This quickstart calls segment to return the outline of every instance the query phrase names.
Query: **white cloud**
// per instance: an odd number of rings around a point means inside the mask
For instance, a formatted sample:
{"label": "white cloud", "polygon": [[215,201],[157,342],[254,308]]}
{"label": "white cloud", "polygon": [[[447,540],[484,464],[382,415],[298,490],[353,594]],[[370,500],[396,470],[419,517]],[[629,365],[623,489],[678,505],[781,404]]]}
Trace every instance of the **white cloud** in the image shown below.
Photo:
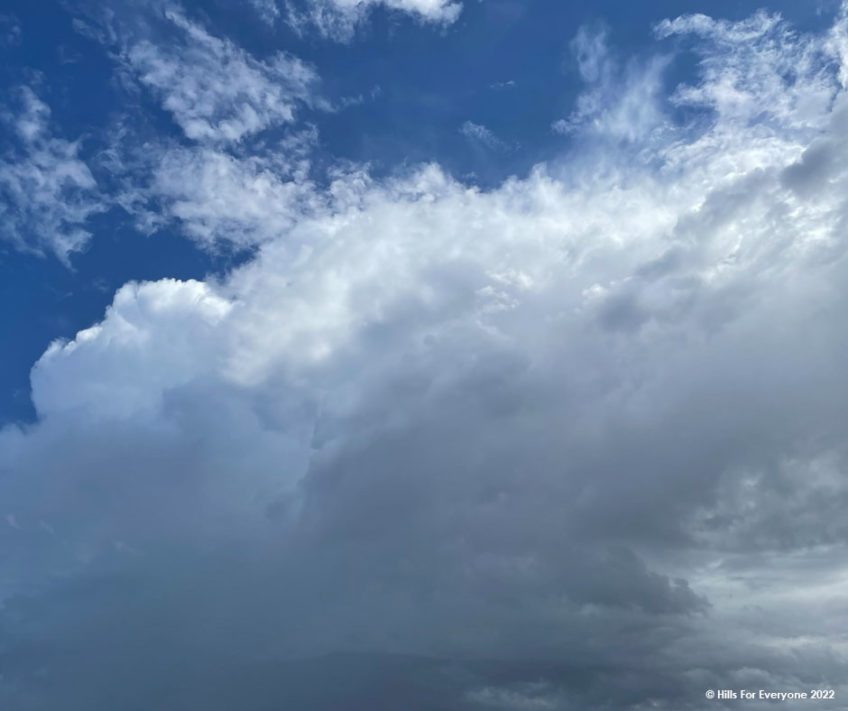
{"label": "white cloud", "polygon": [[827,116],[827,105],[832,99],[836,76],[841,70],[841,63],[832,63],[836,47],[834,41],[845,32],[836,24],[828,40],[810,36],[799,36],[777,15],[770,15],[762,11],[745,21],[736,23],[711,19],[703,15],[683,16],[672,21],[666,20],[655,27],[658,37],[689,36],[700,39],[701,65],[705,81],[696,86],[680,86],[672,99],[676,103],[709,108],[727,124],[739,122],[762,122],[771,117],[781,122],[784,129],[808,130],[821,128],[817,123]]}
{"label": "white cloud", "polygon": [[460,11],[461,5],[451,0],[331,0],[338,8],[348,11],[363,6],[383,5],[388,8],[416,14],[427,20],[440,22],[444,21],[451,22],[456,19]]}
{"label": "white cloud", "polygon": [[[261,61],[225,38],[214,37],[171,5],[162,13],[164,28],[148,17],[116,20],[103,17],[95,37],[112,49],[131,79],[149,88],[195,146],[158,138],[141,141],[137,130],[124,122],[112,132],[111,148],[100,155],[100,163],[122,187],[114,200],[133,216],[139,229],[150,234],[174,221],[203,248],[215,251],[225,242],[242,249],[281,235],[318,199],[309,178],[309,156],[318,138],[313,125],[298,120],[297,111],[305,107],[333,110],[332,106],[317,95],[318,75],[311,66],[283,52]],[[256,155],[250,155],[245,141],[271,128],[278,129],[251,146]]]}
{"label": "white cloud", "polygon": [[161,99],[164,108],[170,112],[187,137],[197,141],[222,144],[234,142],[273,126],[293,122],[298,107],[312,105],[318,80],[315,70],[300,59],[281,52],[266,60],[257,60],[229,40],[214,37],[172,8],[164,14],[182,38],[178,43],[155,42],[145,39],[132,43],[125,52],[124,59],[139,81]]}
{"label": "white cloud", "polygon": [[652,132],[661,128],[665,122],[659,96],[662,87],[661,80],[669,60],[661,56],[652,57],[644,67],[633,61],[623,67],[608,49],[606,32],[602,30],[592,31],[583,26],[570,45],[577,62],[579,72],[587,87],[578,98],[576,109],[567,118],[554,121],[551,128],[556,132],[566,134],[578,132],[602,138],[632,142],[645,140]]}
{"label": "white cloud", "polygon": [[481,144],[488,148],[501,150],[507,148],[507,145],[490,130],[486,126],[469,121],[465,121],[459,131],[468,138]]}
{"label": "white cloud", "polygon": [[17,93],[21,103],[18,111],[6,110],[2,117],[9,129],[10,147],[0,160],[0,235],[19,249],[37,252],[52,251],[63,261],[67,261],[70,254],[83,248],[91,235],[86,226],[91,216],[106,209],[106,203],[99,193],[95,179],[85,162],[79,158],[80,141],[70,141],[53,135],[50,126],[50,108],[28,87],[21,87]]}
{"label": "white cloud", "polygon": [[213,250],[226,242],[239,248],[248,247],[286,235],[296,221],[319,201],[312,184],[307,178],[308,165],[303,154],[303,148],[311,142],[312,132],[305,132],[282,146],[277,160],[254,158],[238,159],[224,152],[207,149],[174,149],[163,151],[153,169],[153,177],[146,194],[158,207],[158,219],[170,217],[178,221],[186,234],[205,248]]}
{"label": "white cloud", "polygon": [[[160,408],[163,392],[204,375],[206,368],[193,352],[195,348],[208,349],[207,366],[213,366],[215,358],[213,346],[215,327],[225,318],[231,307],[229,302],[215,295],[205,283],[164,280],[152,285],[127,284],[117,293],[104,322],[78,333],[73,342],[52,344],[33,371],[33,400],[40,413],[74,411],[107,418],[154,413]],[[155,347],[160,367],[155,373],[144,369],[150,347]],[[85,373],[94,363],[104,379],[99,384],[93,383]],[[138,377],[128,382],[122,377],[128,367],[135,370]],[[59,368],[43,367],[54,362]]]}
{"label": "white cloud", "polygon": [[[691,688],[724,688],[723,679],[793,687],[841,680],[847,650],[826,628],[811,646],[791,617],[818,621],[810,598],[839,618],[848,531],[836,521],[848,492],[838,473],[848,463],[845,337],[848,109],[835,37],[799,36],[778,51],[813,58],[788,78],[768,33],[750,35],[745,22],[700,45],[704,77],[675,96],[709,109],[695,126],[675,126],[654,91],[644,94],[657,130],[628,130],[612,94],[581,116],[600,127],[580,151],[486,193],[462,184],[433,164],[385,181],[348,170],[325,191],[300,184],[315,200],[301,207],[261,161],[208,150],[174,153],[168,176],[197,175],[183,199],[172,184],[173,211],[201,240],[262,234],[256,257],[222,280],[155,282],[122,287],[101,323],[46,351],[32,373],[38,425],[0,432],[0,498],[21,529],[4,542],[6,592],[27,590],[14,624],[42,631],[42,615],[61,607],[74,621],[48,635],[80,650],[71,663],[102,675],[97,650],[147,644],[149,629],[163,657],[211,664],[354,649],[445,655],[559,660],[581,670],[581,690],[487,684],[471,700],[491,706],[626,708],[661,697],[669,708],[685,708]],[[745,101],[724,101],[730,74],[735,95],[770,96],[781,81],[788,97],[757,120]],[[799,574],[811,549],[830,566],[827,579]],[[87,583],[86,595],[50,582],[56,573]],[[582,61],[587,79],[603,77],[603,58]],[[651,63],[632,73],[632,86],[642,86],[655,69]],[[112,575],[125,584],[103,593],[99,579]],[[227,185],[238,202],[214,204]],[[741,559],[748,574],[730,578]]]}
{"label": "white cloud", "polygon": [[12,14],[0,14],[0,47],[13,47],[18,45],[21,41],[22,33],[20,23],[17,17]]}
{"label": "white cloud", "polygon": [[404,12],[421,21],[441,25],[449,25],[457,19],[462,9],[461,3],[450,0],[308,0],[299,6],[290,0],[286,5],[288,23],[296,30],[301,32],[313,27],[326,36],[345,41],[352,37],[358,25],[365,21],[373,9],[381,6],[389,10]]}
{"label": "white cloud", "polygon": [[280,18],[280,10],[275,0],[247,0],[259,16],[266,24],[272,25]]}

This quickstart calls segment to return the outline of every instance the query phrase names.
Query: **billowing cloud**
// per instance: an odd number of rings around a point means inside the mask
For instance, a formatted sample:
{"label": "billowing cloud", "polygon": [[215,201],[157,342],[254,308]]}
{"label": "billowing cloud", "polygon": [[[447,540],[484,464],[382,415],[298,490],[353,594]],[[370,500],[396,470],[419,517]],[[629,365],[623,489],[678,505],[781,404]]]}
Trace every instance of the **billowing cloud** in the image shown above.
{"label": "billowing cloud", "polygon": [[86,226],[90,217],[105,209],[105,201],[99,193],[97,184],[88,166],[80,157],[80,143],[54,135],[50,125],[50,109],[30,87],[18,87],[16,95],[0,116],[8,131],[0,163],[0,236],[19,249],[41,252],[50,251],[64,261],[70,254],[83,248],[91,235]]}
{"label": "billowing cloud", "polygon": [[[846,422],[846,217],[844,20],[823,35],[794,34],[777,18],[759,15],[735,25],[693,16],[658,25],[657,34],[690,43],[700,60],[701,78],[664,99],[657,90],[636,93],[652,105],[633,113],[633,95],[606,86],[652,87],[659,63],[605,73],[602,44],[584,33],[577,43],[589,99],[578,103],[580,148],[488,192],[468,187],[432,164],[379,181],[358,170],[341,171],[325,190],[300,182],[304,202],[293,201],[263,161],[215,152],[175,153],[179,168],[201,176],[175,213],[200,239],[261,239],[255,257],[224,278],[124,285],[100,323],[48,348],[32,372],[37,425],[0,432],[0,495],[9,524],[3,540],[3,654],[16,662],[0,681],[0,693],[23,708],[87,708],[97,698],[127,710],[202,698],[206,708],[232,708],[234,688],[253,688],[240,709],[284,697],[303,708],[341,708],[332,688],[388,709],[402,687],[407,708],[607,710],[723,708],[703,698],[706,688],[835,688],[844,681],[843,592],[848,531],[839,519],[848,496]],[[675,103],[695,108],[692,124],[674,124],[669,107]],[[230,184],[239,204],[215,203]],[[340,662],[331,652],[375,653]]]}

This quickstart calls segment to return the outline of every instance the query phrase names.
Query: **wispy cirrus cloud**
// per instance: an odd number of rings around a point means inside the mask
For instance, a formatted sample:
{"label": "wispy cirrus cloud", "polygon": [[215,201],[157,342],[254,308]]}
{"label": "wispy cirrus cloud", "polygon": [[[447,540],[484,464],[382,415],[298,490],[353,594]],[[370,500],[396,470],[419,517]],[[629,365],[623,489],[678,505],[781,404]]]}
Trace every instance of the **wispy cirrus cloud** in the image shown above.
{"label": "wispy cirrus cloud", "polygon": [[147,39],[131,40],[122,56],[128,68],[162,103],[188,138],[201,142],[232,143],[276,125],[293,123],[298,106],[309,106],[316,101],[317,73],[310,65],[289,54],[279,53],[265,60],[257,59],[225,38],[214,37],[175,8],[170,8],[164,13],[179,41],[158,42]]}
{"label": "wispy cirrus cloud", "polygon": [[552,128],[556,133],[592,135],[609,139],[633,142],[645,139],[651,131],[661,128],[664,123],[663,106],[659,98],[662,86],[662,77],[670,58],[656,54],[643,65],[634,61],[623,64],[609,49],[606,29],[582,27],[570,44],[580,75],[587,86],[578,98],[575,110],[568,117],[552,122]]}
{"label": "wispy cirrus cloud", "polygon": [[158,205],[158,219],[163,220],[174,219],[185,234],[204,248],[213,250],[226,244],[240,248],[249,248],[267,241],[280,238],[316,206],[323,203],[308,175],[309,165],[303,150],[314,136],[311,132],[295,135],[287,145],[278,146],[280,152],[274,160],[259,157],[240,159],[225,152],[208,149],[170,149],[163,152],[152,167],[152,180],[142,196]]}
{"label": "wispy cirrus cloud", "polygon": [[300,32],[315,30],[327,37],[348,42],[353,36],[357,27],[365,21],[371,12],[380,7],[390,11],[407,13],[419,21],[442,26],[449,25],[456,21],[462,11],[462,4],[453,0],[305,0],[301,3],[294,0],[281,0],[284,4],[287,20],[290,26]]}
{"label": "wispy cirrus cloud", "polygon": [[22,36],[22,31],[20,23],[16,16],[12,14],[0,14],[0,47],[13,47],[20,44]]}
{"label": "wispy cirrus cloud", "polygon": [[508,145],[494,134],[490,129],[483,125],[475,123],[469,120],[463,123],[460,128],[460,132],[469,139],[491,149],[502,150],[508,148]]}
{"label": "wispy cirrus cloud", "polygon": [[105,210],[108,202],[100,193],[89,167],[80,157],[80,143],[54,135],[51,124],[49,107],[27,85],[17,88],[15,99],[7,105],[0,116],[8,131],[0,160],[0,235],[16,248],[38,252],[50,251],[65,262],[73,252],[83,249],[91,235],[87,228],[89,219],[94,215]]}
{"label": "wispy cirrus cloud", "polygon": [[247,0],[263,22],[269,25],[274,25],[281,16],[280,10],[275,0]]}
{"label": "wispy cirrus cloud", "polygon": [[133,217],[139,230],[149,234],[175,223],[204,249],[216,250],[224,243],[246,249],[283,233],[316,198],[309,176],[309,155],[318,138],[313,124],[300,120],[298,113],[311,109],[336,110],[320,95],[318,74],[312,66],[291,55],[281,52],[260,60],[225,37],[216,37],[174,5],[166,4],[156,12],[128,13],[120,18],[94,13],[95,19],[77,29],[110,49],[125,87],[146,89],[174,119],[189,143],[149,133],[139,136],[139,125],[127,117],[112,128],[109,149],[100,155],[100,165],[121,186],[113,200]]}

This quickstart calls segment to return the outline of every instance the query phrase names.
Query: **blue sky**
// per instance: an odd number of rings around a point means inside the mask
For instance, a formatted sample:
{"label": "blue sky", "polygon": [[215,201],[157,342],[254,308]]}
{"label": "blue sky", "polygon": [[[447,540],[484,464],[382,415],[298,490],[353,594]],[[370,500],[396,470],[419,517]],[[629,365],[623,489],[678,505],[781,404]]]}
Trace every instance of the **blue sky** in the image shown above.
{"label": "blue sky", "polygon": [[705,696],[706,689],[837,690],[834,709],[847,691],[843,591],[848,568],[846,408],[848,165],[848,4],[837,2],[555,2],[551,0],[288,0],[11,3],[0,11],[0,336],[0,707],[20,711],[97,708],[550,710],[554,711],[736,708]]}

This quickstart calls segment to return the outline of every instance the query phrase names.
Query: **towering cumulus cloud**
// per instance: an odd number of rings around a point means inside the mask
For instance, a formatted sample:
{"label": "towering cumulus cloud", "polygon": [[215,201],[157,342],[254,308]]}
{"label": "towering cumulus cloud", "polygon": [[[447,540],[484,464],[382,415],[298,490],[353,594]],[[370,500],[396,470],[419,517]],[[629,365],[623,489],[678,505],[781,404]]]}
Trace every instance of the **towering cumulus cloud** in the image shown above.
{"label": "towering cumulus cloud", "polygon": [[[0,707],[17,709],[486,709],[617,710],[726,708],[703,697],[707,688],[834,689],[845,698],[844,590],[848,544],[848,438],[846,219],[848,215],[848,22],[844,11],[825,32],[804,34],[765,12],[734,24],[694,14],[656,26],[657,60],[621,63],[602,37],[584,31],[574,43],[587,86],[573,113],[557,124],[581,146],[489,191],[470,187],[432,163],[380,180],[349,165],[324,187],[298,182],[302,200],[279,211],[284,189],[270,159],[232,153],[218,159],[214,192],[185,187],[186,230],[258,246],[255,256],[221,279],[126,283],[99,323],[49,347],[31,371],[37,423],[0,431],[0,495],[8,525],[2,539]],[[247,62],[232,48],[202,38],[203,54],[224,52],[247,82],[240,111],[221,110],[218,93],[202,103],[180,65],[142,45],[129,59],[189,137],[219,145],[287,118],[311,76],[299,63],[283,89],[272,80],[278,65]],[[667,92],[664,72],[674,51],[696,53],[698,77]],[[221,199],[262,189],[241,220],[220,214]],[[394,3],[437,15],[445,4]]]}

